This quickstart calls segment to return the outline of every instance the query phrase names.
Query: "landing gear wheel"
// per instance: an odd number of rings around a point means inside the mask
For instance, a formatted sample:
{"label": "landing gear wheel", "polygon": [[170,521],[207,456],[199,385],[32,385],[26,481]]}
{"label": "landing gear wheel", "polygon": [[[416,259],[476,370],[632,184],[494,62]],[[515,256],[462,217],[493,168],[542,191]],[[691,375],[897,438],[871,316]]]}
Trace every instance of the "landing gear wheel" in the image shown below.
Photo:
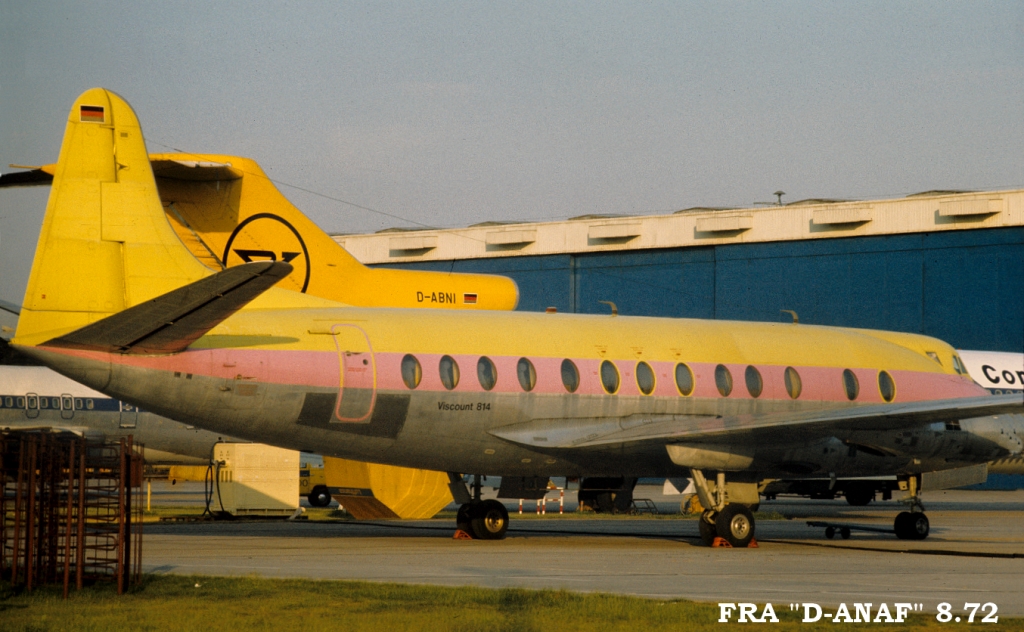
{"label": "landing gear wheel", "polygon": [[326,487],[320,486],[316,486],[307,497],[309,504],[314,507],[326,507],[330,505],[332,498]]}
{"label": "landing gear wheel", "polygon": [[459,507],[456,520],[457,529],[469,534],[473,537],[473,533],[471,523],[471,504],[464,504]]}
{"label": "landing gear wheel", "polygon": [[841,537],[845,540],[850,538],[851,536],[851,532],[850,528],[846,527],[842,527],[840,529],[840,533]]}
{"label": "landing gear wheel", "polygon": [[503,504],[496,500],[490,499],[470,506],[470,518],[471,533],[475,538],[485,540],[499,540],[504,539],[508,528],[509,518],[507,510]]}
{"label": "landing gear wheel", "polygon": [[728,504],[716,517],[715,521],[716,525],[717,535],[725,540],[734,548],[747,548],[754,535],[755,525],[753,515],[746,506],[739,504]]}
{"label": "landing gear wheel", "polygon": [[830,526],[825,528],[825,537],[830,540],[834,538],[836,534],[836,530],[834,527]]}
{"label": "landing gear wheel", "polygon": [[873,488],[851,487],[844,492],[845,497],[849,505],[854,506],[867,506],[875,497],[876,492]]}
{"label": "landing gear wheel", "polygon": [[916,512],[902,512],[896,516],[894,523],[894,530],[896,535],[899,539],[914,540],[922,540],[928,537],[930,529],[929,521],[924,513]]}
{"label": "landing gear wheel", "polygon": [[[704,512],[698,519],[700,536],[705,545],[711,546],[717,534],[716,526],[713,522],[714,517],[713,512]],[[708,518],[712,519],[712,522],[708,522]]]}

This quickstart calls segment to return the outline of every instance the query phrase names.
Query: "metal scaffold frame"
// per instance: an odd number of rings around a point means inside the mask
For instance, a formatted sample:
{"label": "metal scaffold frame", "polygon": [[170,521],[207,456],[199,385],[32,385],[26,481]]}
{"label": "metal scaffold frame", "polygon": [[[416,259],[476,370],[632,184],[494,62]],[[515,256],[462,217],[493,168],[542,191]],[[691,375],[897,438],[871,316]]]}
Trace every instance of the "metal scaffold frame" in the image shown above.
{"label": "metal scaffold frame", "polygon": [[141,575],[143,447],[134,445],[131,436],[112,443],[95,443],[70,433],[53,432],[45,430],[0,432],[0,578],[29,591],[43,584],[63,583],[63,594],[67,597],[72,583],[80,590],[86,582],[116,581],[119,595],[139,580]]}

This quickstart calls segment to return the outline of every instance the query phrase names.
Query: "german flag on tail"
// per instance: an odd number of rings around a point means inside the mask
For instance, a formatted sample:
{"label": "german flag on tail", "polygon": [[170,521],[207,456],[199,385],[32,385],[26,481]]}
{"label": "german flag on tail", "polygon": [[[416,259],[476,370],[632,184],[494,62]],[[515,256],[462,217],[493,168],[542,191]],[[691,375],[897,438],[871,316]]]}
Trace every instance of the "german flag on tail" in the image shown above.
{"label": "german flag on tail", "polygon": [[80,105],[80,121],[82,122],[105,123],[105,114],[104,107],[100,106],[96,106]]}

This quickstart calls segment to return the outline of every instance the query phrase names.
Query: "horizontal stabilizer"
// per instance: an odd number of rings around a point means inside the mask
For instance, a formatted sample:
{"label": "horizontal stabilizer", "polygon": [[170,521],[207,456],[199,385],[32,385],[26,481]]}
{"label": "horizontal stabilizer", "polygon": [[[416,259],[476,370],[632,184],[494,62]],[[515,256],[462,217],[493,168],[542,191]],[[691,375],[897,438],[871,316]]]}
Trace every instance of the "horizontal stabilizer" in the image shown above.
{"label": "horizontal stabilizer", "polygon": [[182,351],[208,331],[236,312],[290,273],[293,266],[283,262],[256,262],[233,267],[167,293],[47,342],[43,346],[133,354],[168,354]]}
{"label": "horizontal stabilizer", "polygon": [[41,168],[35,168],[28,171],[20,171],[0,175],[0,188],[7,187],[48,186],[52,184],[53,178],[52,172],[48,172]]}
{"label": "horizontal stabilizer", "polygon": [[0,310],[6,311],[12,314],[16,315],[20,315],[21,307],[12,303],[0,300]]}

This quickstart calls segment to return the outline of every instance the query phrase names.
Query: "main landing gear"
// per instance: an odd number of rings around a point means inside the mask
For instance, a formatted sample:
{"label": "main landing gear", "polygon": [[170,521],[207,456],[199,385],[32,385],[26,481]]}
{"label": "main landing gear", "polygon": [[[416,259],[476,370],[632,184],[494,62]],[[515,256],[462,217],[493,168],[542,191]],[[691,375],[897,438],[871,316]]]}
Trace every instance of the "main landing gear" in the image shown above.
{"label": "main landing gear", "polygon": [[474,539],[489,540],[500,540],[505,538],[509,522],[509,515],[507,510],[501,502],[493,499],[481,500],[481,490],[482,484],[480,475],[474,475],[473,494],[470,495],[460,475],[449,472],[450,484],[454,500],[461,503],[456,517],[457,529],[467,534]]}
{"label": "main landing gear", "polygon": [[908,496],[901,501],[909,505],[909,511],[900,512],[896,517],[894,523],[894,532],[899,539],[912,540],[923,540],[929,535],[930,527],[929,521],[924,512],[925,508],[921,502],[918,484],[919,478],[912,474],[908,479]]}
{"label": "main landing gear", "polygon": [[718,472],[713,492],[701,471],[697,469],[690,469],[691,475],[701,504],[706,508],[699,520],[699,530],[702,539],[707,546],[728,546],[736,548],[746,548],[754,542],[755,522],[752,512],[745,504],[726,502],[726,493],[725,472]]}

